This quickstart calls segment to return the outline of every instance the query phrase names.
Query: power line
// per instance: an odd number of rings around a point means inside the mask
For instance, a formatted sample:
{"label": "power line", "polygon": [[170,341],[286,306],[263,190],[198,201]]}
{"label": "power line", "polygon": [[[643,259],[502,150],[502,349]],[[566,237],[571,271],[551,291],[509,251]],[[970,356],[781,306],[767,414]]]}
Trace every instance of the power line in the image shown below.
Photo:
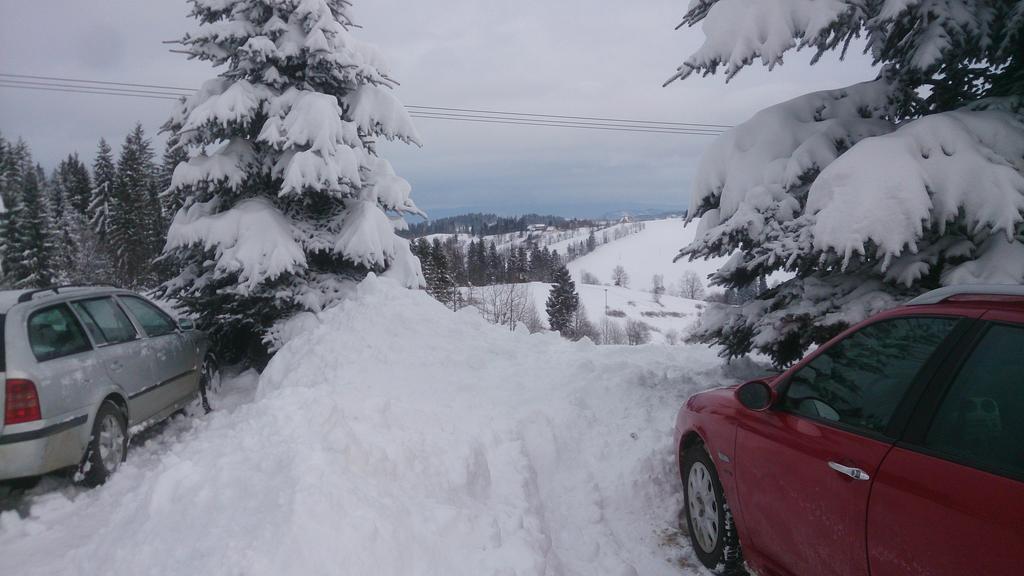
{"label": "power line", "polygon": [[76,93],[85,94],[107,95],[112,96],[121,96],[167,100],[177,100],[176,98],[161,96],[150,96],[139,94],[111,92],[73,89],[55,88],[46,88],[11,84],[7,84],[0,81],[0,88],[12,88],[47,91]]}
{"label": "power line", "polygon": [[169,98],[177,99],[185,96],[184,94],[180,95],[175,95],[169,92],[134,89],[112,88],[97,86],[83,86],[72,84],[35,82],[19,80],[11,80],[0,78],[0,82],[7,83],[14,87],[24,86],[29,87],[56,87],[70,89],[77,89],[100,90],[109,93],[121,95],[122,94],[134,94],[157,95]]}
{"label": "power line", "polygon": [[557,118],[587,120],[595,120],[611,122],[623,122],[649,124],[661,124],[682,127],[702,127],[720,129],[728,129],[734,127],[729,125],[688,123],[679,122],[640,120],[634,120],[610,118],[579,116],[554,115],[546,114],[535,114],[515,112],[509,112],[475,109],[453,108],[410,105],[406,105],[406,108],[415,109],[467,112],[522,116],[531,116],[547,118]]}
{"label": "power line", "polygon": [[467,116],[451,116],[429,115],[418,113],[409,113],[412,118],[460,121],[470,122],[533,126],[592,129],[611,131],[638,132],[669,134],[716,136],[721,133],[701,132],[694,132],[679,130],[660,130],[652,128],[619,128],[596,124],[583,124],[577,125],[557,123],[532,122],[527,120],[511,119],[478,119]]}
{"label": "power line", "polygon": [[148,88],[155,88],[184,91],[190,93],[195,92],[195,89],[189,88],[158,85],[105,81],[77,79],[60,77],[29,75],[6,73],[0,72],[0,76],[4,77],[40,80],[47,80],[65,82],[71,82],[93,84],[99,84],[117,86],[128,86]]}
{"label": "power line", "polygon": [[[534,114],[518,112],[464,108],[407,105],[410,115],[415,118],[497,124],[607,130],[614,131],[714,136],[721,134],[728,125],[673,122],[546,114]],[[0,72],[0,88],[10,88],[98,95],[121,96],[178,101],[188,94],[165,91],[176,90],[192,93],[193,89],[161,85],[91,80],[50,76],[17,74]],[[152,88],[157,90],[143,90],[138,88]]]}

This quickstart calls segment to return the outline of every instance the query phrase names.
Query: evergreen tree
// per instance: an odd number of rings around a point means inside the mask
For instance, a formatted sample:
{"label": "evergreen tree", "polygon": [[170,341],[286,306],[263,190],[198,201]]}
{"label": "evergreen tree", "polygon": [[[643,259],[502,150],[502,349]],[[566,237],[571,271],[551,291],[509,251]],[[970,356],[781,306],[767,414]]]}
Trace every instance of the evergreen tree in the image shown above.
{"label": "evergreen tree", "polygon": [[115,183],[117,175],[111,148],[102,137],[98,145],[97,154],[93,166],[93,187],[91,192],[88,213],[90,224],[98,236],[105,249],[109,234],[111,212],[116,209],[114,191]]}
{"label": "evergreen tree", "polygon": [[79,158],[77,153],[73,153],[60,162],[53,177],[54,186],[60,188],[64,197],[63,201],[79,214],[86,214],[91,200],[92,190],[92,183],[88,168]]}
{"label": "evergreen tree", "polygon": [[[219,75],[182,103],[164,128],[194,154],[176,171],[172,191],[189,190],[168,231],[167,250],[182,272],[164,285],[164,294],[180,301],[213,336],[222,353],[232,358],[246,355],[259,361],[279,343],[266,340],[275,324],[302,310],[317,311],[340,298],[339,283],[359,279],[371,271],[388,274],[411,288],[420,285],[423,279],[407,242],[396,235],[392,218],[421,213],[409,197],[410,187],[377,152],[376,142],[383,138],[415,144],[418,136],[407,113],[389,90],[397,84],[385,73],[378,50],[353,38],[351,8],[348,0],[189,0],[200,27],[180,40],[187,55],[223,68]],[[228,233],[221,224],[231,222]]]}
{"label": "evergreen tree", "polygon": [[573,331],[574,317],[580,305],[579,296],[576,291],[575,285],[567,268],[563,264],[553,274],[553,284],[546,305],[550,328],[568,338],[577,339]]}
{"label": "evergreen tree", "polygon": [[143,131],[141,124],[137,124],[125,139],[117,165],[114,184],[113,209],[109,214],[108,239],[114,258],[114,264],[119,277],[125,286],[136,288],[152,285],[154,280],[152,262],[159,250],[158,243],[163,231],[159,205],[156,194],[155,168],[151,146]]}
{"label": "evergreen tree", "polygon": [[432,244],[430,252],[430,262],[431,278],[427,285],[428,292],[437,300],[448,307],[458,308],[459,301],[457,296],[458,292],[457,286],[451,270],[451,262],[444,246],[436,237]]}
{"label": "evergreen tree", "polygon": [[17,205],[11,214],[13,219],[13,245],[8,248],[9,265],[9,283],[17,288],[31,288],[51,286],[55,276],[55,249],[48,211],[48,204],[44,189],[46,178],[41,166],[32,167],[30,155],[22,168],[23,178]]}
{"label": "evergreen tree", "polygon": [[488,245],[487,258],[487,284],[492,285],[505,281],[506,275],[506,265],[504,260],[497,250],[493,241]]}
{"label": "evergreen tree", "polygon": [[188,152],[185,146],[181,145],[179,137],[172,135],[168,140],[162,159],[161,165],[159,169],[157,189],[160,197],[164,219],[169,222],[184,204],[185,198],[189,196],[191,192],[187,186],[183,186],[172,188],[172,180],[175,169],[180,165],[188,162]]}
{"label": "evergreen tree", "polygon": [[0,266],[3,270],[4,286],[9,287],[24,273],[18,270],[21,259],[21,254],[18,242],[18,214],[21,208],[21,197],[26,175],[25,170],[32,165],[27,144],[21,139],[17,143],[3,142],[0,171],[0,196],[4,209],[0,216]]}
{"label": "evergreen tree", "polygon": [[475,286],[482,286],[487,284],[487,254],[484,246],[483,239],[470,242],[467,255],[467,272],[469,283]]}
{"label": "evergreen tree", "polygon": [[723,346],[725,356],[739,356],[757,349],[780,366],[796,361],[810,345],[826,341],[852,323],[938,286],[965,283],[1024,284],[1024,170],[1020,162],[1024,148],[1024,1],[954,0],[939,2],[865,2],[846,0],[824,3],[787,0],[772,2],[692,1],[682,23],[693,26],[702,23],[708,40],[680,66],[673,79],[723,70],[729,78],[754,61],[775,67],[792,47],[812,48],[815,60],[827,51],[846,50],[853,38],[862,37],[879,70],[877,78],[845,88],[808,94],[765,109],[717,139],[702,158],[693,187],[687,218],[701,217],[700,235],[679,254],[692,259],[734,255],[711,279],[741,299],[740,289],[778,270],[793,277],[740,307],[708,307],[694,337]]}

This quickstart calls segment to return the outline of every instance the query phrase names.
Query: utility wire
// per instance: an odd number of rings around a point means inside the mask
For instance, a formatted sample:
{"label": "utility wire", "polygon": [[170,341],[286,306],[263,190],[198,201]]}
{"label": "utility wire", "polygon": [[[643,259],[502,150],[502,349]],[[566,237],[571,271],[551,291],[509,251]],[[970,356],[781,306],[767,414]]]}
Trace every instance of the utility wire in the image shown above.
{"label": "utility wire", "polygon": [[158,99],[163,100],[178,100],[176,98],[165,96],[149,96],[141,94],[97,91],[91,90],[70,89],[58,88],[54,87],[50,88],[46,88],[22,85],[4,83],[0,80],[0,88],[13,88],[35,90],[61,92],[115,96],[124,96],[142,98]]}
{"label": "utility wire", "polygon": [[196,91],[190,88],[156,85],[119,82],[77,79],[71,78],[44,76],[7,73],[0,73],[0,77],[18,78],[40,80],[47,80],[65,82],[70,82],[119,86],[124,86],[150,88],[156,88],[181,91],[192,93]]}
{"label": "utility wire", "polygon": [[475,109],[453,108],[424,106],[410,105],[406,105],[406,108],[415,109],[480,113],[496,114],[520,116],[530,116],[548,118],[556,118],[586,120],[595,120],[611,122],[623,122],[649,124],[660,124],[681,127],[702,127],[720,129],[728,129],[734,127],[729,125],[672,122],[666,121],[635,120],[597,117],[536,114]]}
{"label": "utility wire", "polygon": [[[513,125],[592,129],[616,131],[715,136],[721,134],[728,125],[673,122],[545,114],[534,114],[496,110],[406,105],[411,117],[427,119]],[[79,79],[51,76],[16,74],[0,72],[0,88],[10,88],[99,95],[122,96],[177,101],[195,91],[188,88],[161,85]],[[166,90],[179,90],[183,93],[170,92]],[[138,88],[152,88],[157,90],[144,90]]]}
{"label": "utility wire", "polygon": [[516,125],[593,129],[612,131],[641,132],[671,134],[716,136],[721,133],[675,130],[662,130],[654,128],[637,127],[629,128],[618,128],[613,125],[587,124],[547,123],[540,121],[534,122],[518,119],[501,119],[497,118],[481,119],[469,116],[452,116],[432,115],[410,112],[410,116],[414,118],[489,123]]}

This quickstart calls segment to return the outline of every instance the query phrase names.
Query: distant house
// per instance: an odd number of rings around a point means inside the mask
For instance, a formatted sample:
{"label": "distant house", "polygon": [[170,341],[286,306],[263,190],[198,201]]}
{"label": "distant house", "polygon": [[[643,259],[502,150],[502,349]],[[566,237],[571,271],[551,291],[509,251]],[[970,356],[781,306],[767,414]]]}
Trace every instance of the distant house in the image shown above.
{"label": "distant house", "polygon": [[533,233],[534,232],[544,232],[548,230],[548,225],[544,224],[532,224],[527,226],[527,232]]}

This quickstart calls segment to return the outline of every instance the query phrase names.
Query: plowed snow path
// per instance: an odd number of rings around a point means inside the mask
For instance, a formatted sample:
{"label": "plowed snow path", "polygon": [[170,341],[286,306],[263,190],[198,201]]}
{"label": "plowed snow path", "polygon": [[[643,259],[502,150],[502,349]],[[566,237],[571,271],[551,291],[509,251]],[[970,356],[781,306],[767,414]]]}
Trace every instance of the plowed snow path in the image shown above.
{"label": "plowed snow path", "polygon": [[24,575],[159,574],[308,574],[481,576],[500,575],[676,575],[693,562],[686,546],[666,545],[681,502],[672,441],[673,414],[689,394],[704,388],[734,382],[713,352],[701,347],[596,347],[588,343],[569,343],[554,335],[512,334],[486,324],[473,310],[452,314],[422,293],[405,290],[386,280],[371,278],[360,285],[354,298],[329,312],[277,355],[261,378],[255,400],[201,418],[174,422],[160,438],[132,453],[126,465],[105,487],[89,491],[65,487],[30,498],[25,518],[13,511],[0,513],[0,573]]}

